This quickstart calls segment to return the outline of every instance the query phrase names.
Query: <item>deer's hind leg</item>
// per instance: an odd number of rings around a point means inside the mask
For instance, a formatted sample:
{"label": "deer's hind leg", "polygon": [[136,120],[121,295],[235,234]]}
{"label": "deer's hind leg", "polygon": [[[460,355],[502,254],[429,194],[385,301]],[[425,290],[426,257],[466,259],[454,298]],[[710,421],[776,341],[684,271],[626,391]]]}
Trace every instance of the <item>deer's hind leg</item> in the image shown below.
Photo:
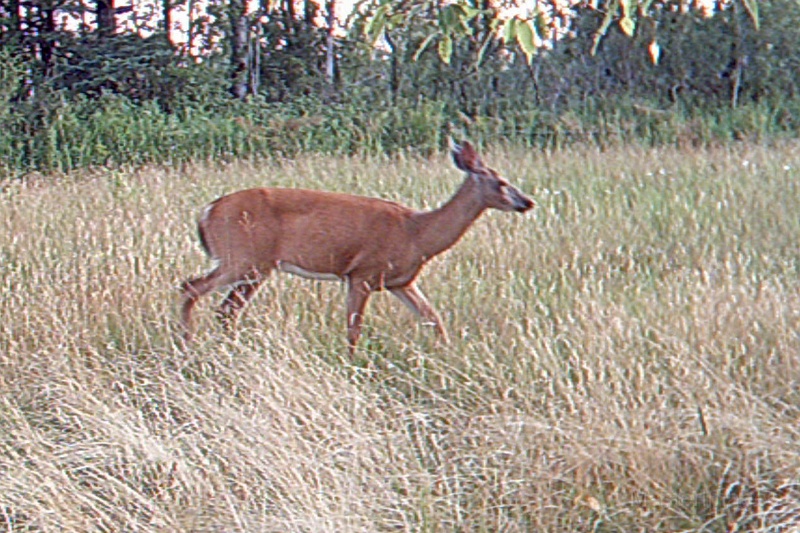
{"label": "deer's hind leg", "polygon": [[[244,287],[256,282],[256,289],[262,275],[252,269],[241,271],[228,269],[220,265],[206,275],[186,281],[182,286],[183,302],[181,312],[181,321],[184,339],[188,343],[193,339],[193,331],[191,318],[193,309],[199,299],[210,292],[220,288],[232,285],[236,286],[231,294],[239,287]],[[242,303],[234,312],[241,308],[253,294],[247,294]],[[230,294],[223,304],[232,298]]]}
{"label": "deer's hind leg", "polygon": [[250,279],[242,281],[235,285],[220,305],[217,311],[217,317],[222,325],[226,332],[231,332],[235,325],[239,312],[246,306],[249,301],[257,292],[264,279],[260,276],[254,279]]}
{"label": "deer's hind leg", "polygon": [[371,294],[371,288],[367,282],[348,278],[348,290],[346,299],[347,317],[347,337],[349,352],[353,357],[361,332],[364,312],[369,298]]}
{"label": "deer's hind leg", "polygon": [[198,300],[203,296],[217,287],[217,281],[221,274],[220,269],[218,268],[203,276],[185,281],[181,287],[182,292],[181,323],[184,341],[188,343],[192,341],[193,337],[192,318],[192,312]]}

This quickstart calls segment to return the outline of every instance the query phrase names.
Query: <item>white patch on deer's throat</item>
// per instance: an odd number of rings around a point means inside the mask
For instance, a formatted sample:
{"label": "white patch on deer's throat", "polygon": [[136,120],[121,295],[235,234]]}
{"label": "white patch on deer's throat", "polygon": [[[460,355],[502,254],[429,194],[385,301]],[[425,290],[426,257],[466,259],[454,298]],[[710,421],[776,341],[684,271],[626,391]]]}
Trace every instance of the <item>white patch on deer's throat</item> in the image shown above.
{"label": "white patch on deer's throat", "polygon": [[322,273],[309,271],[291,263],[283,261],[278,261],[276,266],[280,271],[300,276],[308,279],[324,281],[341,281],[340,277],[331,273]]}

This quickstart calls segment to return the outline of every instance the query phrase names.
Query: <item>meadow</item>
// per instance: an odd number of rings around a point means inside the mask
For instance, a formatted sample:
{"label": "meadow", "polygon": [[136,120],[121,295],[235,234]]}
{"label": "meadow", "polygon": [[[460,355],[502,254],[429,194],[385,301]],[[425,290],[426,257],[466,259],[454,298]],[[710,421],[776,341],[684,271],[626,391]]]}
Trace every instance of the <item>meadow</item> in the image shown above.
{"label": "meadow", "polygon": [[211,298],[197,306],[198,342],[187,349],[178,341],[178,284],[210,267],[196,239],[195,221],[206,203],[227,192],[253,186],[295,186],[385,197],[418,208],[434,208],[452,195],[462,178],[447,156],[302,156],[292,159],[90,170],[4,181],[0,193],[0,531],[294,532],[797,531],[800,521],[800,142],[788,141],[768,145],[744,142],[703,148],[573,147],[551,151],[487,146],[485,160],[538,202],[526,215],[487,212],[458,245],[424,269],[420,284],[450,331],[451,343],[444,346],[394,298],[380,293],[371,300],[358,353],[346,354],[343,285],[272,276],[244,314],[236,337],[223,336],[213,318]]}

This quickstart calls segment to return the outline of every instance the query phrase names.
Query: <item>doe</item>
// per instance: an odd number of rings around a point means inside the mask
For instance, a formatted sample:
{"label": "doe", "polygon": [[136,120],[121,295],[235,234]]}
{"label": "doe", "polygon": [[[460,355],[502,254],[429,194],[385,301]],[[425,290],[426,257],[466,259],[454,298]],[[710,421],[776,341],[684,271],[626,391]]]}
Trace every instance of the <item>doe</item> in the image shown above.
{"label": "doe", "polygon": [[507,211],[525,212],[534,206],[534,202],[483,163],[472,145],[467,140],[461,144],[451,143],[454,164],[468,175],[452,198],[436,210],[417,211],[390,201],[353,195],[300,189],[264,188],[244,190],[219,198],[207,206],[198,224],[200,243],[217,265],[208,274],[185,282],[182,286],[183,301],[181,318],[186,342],[192,339],[191,315],[198,298],[216,289],[231,287],[217,312],[224,327],[232,327],[239,312],[253,296],[264,279],[273,269],[317,280],[341,280],[346,282],[347,339],[351,355],[360,336],[364,311],[371,293],[387,289],[429,324],[447,342],[447,333],[438,315],[414,283],[421,269],[432,258],[452,247],[485,209],[492,208]]}

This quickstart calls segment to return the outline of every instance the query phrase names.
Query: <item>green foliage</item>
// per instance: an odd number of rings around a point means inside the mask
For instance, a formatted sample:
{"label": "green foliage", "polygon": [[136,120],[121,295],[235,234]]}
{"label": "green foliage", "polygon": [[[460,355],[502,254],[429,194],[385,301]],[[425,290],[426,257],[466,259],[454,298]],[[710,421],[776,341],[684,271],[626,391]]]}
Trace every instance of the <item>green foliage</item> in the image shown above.
{"label": "green foliage", "polygon": [[0,136],[0,160],[5,173],[36,170],[67,170],[101,165],[115,167],[119,166],[263,156],[269,154],[293,157],[302,153],[355,154],[399,153],[410,149],[427,154],[442,149],[453,130],[483,143],[509,142],[539,147],[560,147],[581,143],[609,146],[623,143],[700,146],[743,139],[765,140],[794,134],[799,126],[795,117],[800,116],[800,105],[772,104],[765,101],[712,112],[682,106],[666,111],[631,102],[591,99],[567,112],[557,113],[531,108],[502,110],[502,120],[488,115],[467,116],[446,101],[401,99],[388,106],[373,101],[365,112],[366,96],[354,94],[352,99],[333,104],[311,96],[286,104],[254,100],[247,102],[225,100],[225,104],[186,106],[174,112],[165,111],[155,100],[137,104],[122,96],[106,95],[94,100],[84,97],[52,110],[30,136],[24,133],[29,124],[16,115],[6,122],[6,129]]}
{"label": "green foliage", "polygon": [[[520,16],[506,17],[504,11],[496,7],[478,9],[473,6],[478,2],[461,0],[443,5],[435,0],[416,0],[400,3],[387,0],[377,0],[360,4],[369,6],[363,11],[369,22],[365,26],[366,34],[375,42],[384,35],[388,25],[394,28],[418,24],[418,16],[437,12],[437,17],[430,17],[426,37],[423,41],[424,47],[432,40],[439,40],[439,57],[449,65],[453,39],[471,39],[470,22],[479,15],[489,17],[493,28],[503,27],[500,31],[508,45],[516,36],[516,43],[530,61],[536,47],[533,35],[538,32],[541,36],[545,18],[539,7],[539,1],[535,3],[534,13],[530,20]],[[650,18],[654,0],[608,0],[601,2],[597,11],[602,13],[602,20],[593,33],[591,55],[595,54],[601,41],[607,34],[613,23],[628,37],[634,37],[639,21]],[[735,9],[741,5],[748,15],[753,26],[757,31],[761,25],[757,0],[734,0],[724,7]],[[656,9],[671,10],[675,3],[670,0],[665,0],[657,3]],[[546,2],[554,14],[564,8],[553,2]]]}
{"label": "green foliage", "polygon": [[181,74],[182,69],[175,59],[175,52],[162,33],[143,39],[134,34],[121,34],[110,36],[100,36],[95,33],[85,37],[73,40],[68,48],[61,51],[63,59],[57,66],[51,84],[53,90],[64,90],[67,95],[83,95],[95,98],[105,93],[124,96],[134,102],[154,101],[169,102],[186,87],[186,80]]}
{"label": "green foliage", "polygon": [[[649,22],[654,12],[684,11],[689,7],[684,3],[679,3],[672,0],[663,0],[654,2],[654,0],[609,0],[602,3],[600,9],[603,13],[603,21],[593,36],[592,55],[596,52],[601,40],[607,35],[608,30],[612,27],[612,23],[616,22],[619,29],[628,37],[634,37],[638,25],[642,22]],[[725,4],[717,4],[718,9],[738,10],[740,6],[748,15],[750,23],[757,31],[760,27],[760,20],[758,4],[757,0],[734,0]],[[698,4],[693,9],[701,9]]]}
{"label": "green foliage", "polygon": [[20,162],[12,151],[15,144],[15,137],[23,125],[19,123],[19,118],[12,111],[12,99],[18,95],[22,87],[24,68],[23,63],[11,53],[10,49],[0,46],[0,172],[9,169],[16,169],[20,168]]}
{"label": "green foliage", "polygon": [[[431,2],[365,2],[375,17],[353,17],[349,34],[335,40],[336,86],[325,76],[326,30],[312,22],[318,11],[292,15],[282,3],[268,3],[261,14],[249,17],[254,54],[249,60],[251,97],[246,101],[231,100],[229,58],[225,44],[198,60],[187,56],[158,33],[146,39],[127,33],[109,36],[60,34],[49,77],[30,78],[31,58],[4,46],[0,64],[0,167],[6,176],[33,170],[63,170],[96,165],[122,165],[311,152],[340,154],[439,150],[453,129],[485,142],[518,142],[533,146],[562,146],[574,143],[707,144],[742,139],[768,139],[797,133],[800,92],[800,10],[795,0],[772,0],[758,4],[759,31],[755,31],[751,14],[739,2],[707,16],[693,9],[683,14],[673,0],[618,3],[635,25],[626,29],[605,11],[576,6],[566,15],[570,28],[558,42],[541,47],[554,16],[547,3],[525,15],[501,21],[481,1],[459,2],[437,11]],[[209,43],[226,35],[219,23],[207,31]],[[663,51],[656,65],[647,48],[655,44]]]}
{"label": "green foliage", "polygon": [[0,47],[0,124],[7,115],[8,115],[12,98],[18,95],[23,81],[24,67],[23,63],[12,53],[10,48]]}
{"label": "green foliage", "polygon": [[526,21],[517,21],[515,28],[516,39],[520,47],[529,61],[531,60],[536,50],[536,46],[534,36],[534,28]]}

